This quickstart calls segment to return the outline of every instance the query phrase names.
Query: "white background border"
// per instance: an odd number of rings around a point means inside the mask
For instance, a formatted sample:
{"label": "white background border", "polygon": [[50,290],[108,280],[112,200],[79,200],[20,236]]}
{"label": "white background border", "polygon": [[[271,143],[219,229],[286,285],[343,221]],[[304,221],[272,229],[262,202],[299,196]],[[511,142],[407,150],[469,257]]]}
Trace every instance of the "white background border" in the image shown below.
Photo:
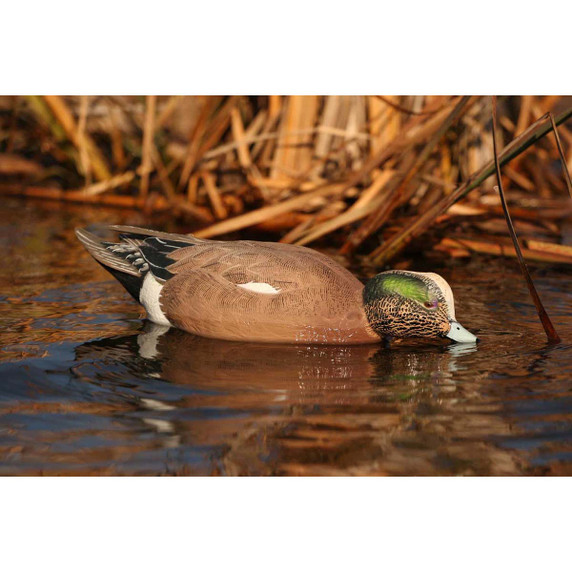
{"label": "white background border", "polygon": [[[394,2],[270,2],[109,2],[86,3],[56,1],[11,3],[2,7],[0,92],[7,94],[46,93],[71,94],[313,94],[454,94],[570,94],[569,50],[570,8],[560,2]],[[0,480],[2,504],[1,533],[3,570],[170,570],[181,567],[198,570],[426,570],[553,570],[569,563],[570,478],[310,478],[267,479],[171,478],[4,478]]]}

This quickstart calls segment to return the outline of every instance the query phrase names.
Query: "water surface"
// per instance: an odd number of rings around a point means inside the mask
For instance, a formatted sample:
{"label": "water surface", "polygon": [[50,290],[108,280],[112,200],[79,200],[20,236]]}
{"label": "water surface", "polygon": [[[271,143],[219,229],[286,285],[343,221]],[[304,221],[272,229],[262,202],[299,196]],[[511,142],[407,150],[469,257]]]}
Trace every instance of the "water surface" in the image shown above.
{"label": "water surface", "polygon": [[0,474],[183,475],[472,475],[572,474],[572,299],[570,270],[546,266],[533,268],[533,278],[564,342],[549,347],[515,262],[482,257],[453,263],[418,260],[412,269],[438,271],[452,283],[459,321],[480,338],[479,346],[413,342],[383,346],[279,346],[210,340],[148,324],[141,309],[108,274],[96,265],[73,236],[73,227],[99,222],[149,225],[137,215],[12,201],[0,208],[0,243],[4,255],[0,284]]}

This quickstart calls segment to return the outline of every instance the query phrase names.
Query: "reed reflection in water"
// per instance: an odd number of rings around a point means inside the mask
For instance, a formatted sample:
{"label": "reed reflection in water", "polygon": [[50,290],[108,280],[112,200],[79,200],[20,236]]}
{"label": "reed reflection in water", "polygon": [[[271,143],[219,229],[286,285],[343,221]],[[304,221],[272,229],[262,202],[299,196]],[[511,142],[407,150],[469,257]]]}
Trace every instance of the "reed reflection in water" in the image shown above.
{"label": "reed reflection in water", "polygon": [[[163,332],[140,320],[140,309],[102,270],[97,269],[74,237],[73,228],[86,225],[84,210],[66,217],[29,206],[12,219],[5,217],[0,242],[12,261],[0,279],[0,474],[232,474],[251,475],[360,474],[431,475],[572,474],[572,296],[569,269],[536,269],[533,277],[564,342],[548,347],[526,289],[514,262],[482,259],[429,268],[443,274],[454,288],[459,317],[481,338],[478,347],[414,342],[380,346],[279,346],[235,343],[198,338],[173,329]],[[102,212],[107,221],[141,224],[139,220],[115,220]],[[24,219],[27,234],[16,232]],[[413,267],[426,271],[421,259]]]}

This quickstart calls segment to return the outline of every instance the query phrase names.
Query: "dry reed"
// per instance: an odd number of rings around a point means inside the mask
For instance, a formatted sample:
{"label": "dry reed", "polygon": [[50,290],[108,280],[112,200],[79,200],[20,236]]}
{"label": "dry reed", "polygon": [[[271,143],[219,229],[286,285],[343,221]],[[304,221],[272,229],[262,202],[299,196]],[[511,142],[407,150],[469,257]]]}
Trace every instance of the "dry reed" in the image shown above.
{"label": "dry reed", "polygon": [[[489,178],[494,172],[489,98],[436,96],[335,96],[89,97],[29,96],[0,99],[0,193],[167,212],[186,221],[197,235],[210,238],[258,226],[274,233],[284,242],[307,245],[326,238],[344,253],[367,252],[375,263],[383,266],[431,229],[432,245],[454,256],[466,256],[472,251],[511,256],[507,248],[493,248],[506,233],[498,225],[483,234],[481,220],[502,221],[503,212]],[[572,254],[561,229],[562,213],[568,211],[572,188],[565,162],[572,162],[572,134],[564,124],[572,114],[571,98],[530,96],[500,98],[502,117],[498,131],[499,140],[511,141],[498,151],[516,225],[527,223],[523,238],[535,260],[572,263]],[[557,159],[562,159],[564,178],[553,168]],[[549,227],[551,243],[544,240]],[[544,136],[553,129],[555,138]]]}

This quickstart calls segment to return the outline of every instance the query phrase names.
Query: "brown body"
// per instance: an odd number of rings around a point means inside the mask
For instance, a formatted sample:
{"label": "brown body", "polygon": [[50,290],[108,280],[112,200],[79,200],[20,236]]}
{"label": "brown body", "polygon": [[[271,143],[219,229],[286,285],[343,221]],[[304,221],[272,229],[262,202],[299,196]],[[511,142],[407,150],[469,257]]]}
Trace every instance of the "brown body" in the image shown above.
{"label": "brown body", "polygon": [[[223,242],[207,241],[172,252],[174,264],[166,268],[175,275],[164,283],[160,298],[161,309],[172,324],[186,331],[203,336],[229,340],[289,343],[354,344],[377,342],[381,339],[369,326],[363,307],[363,285],[352,274],[328,257],[308,248],[282,244],[244,241]],[[280,291],[275,294],[254,292],[237,285],[251,282],[268,284]]]}
{"label": "brown body", "polygon": [[76,229],[77,236],[96,260],[106,268],[146,310],[149,320],[164,326],[175,326],[195,335],[233,341],[305,344],[363,344],[379,342],[384,337],[449,337],[455,341],[473,343],[478,339],[455,320],[453,293],[446,281],[436,274],[397,270],[380,273],[369,280],[365,286],[348,271],[329,257],[309,248],[277,243],[250,241],[214,241],[126,226],[113,226],[109,229],[120,233],[120,242],[107,242],[82,229]]}

